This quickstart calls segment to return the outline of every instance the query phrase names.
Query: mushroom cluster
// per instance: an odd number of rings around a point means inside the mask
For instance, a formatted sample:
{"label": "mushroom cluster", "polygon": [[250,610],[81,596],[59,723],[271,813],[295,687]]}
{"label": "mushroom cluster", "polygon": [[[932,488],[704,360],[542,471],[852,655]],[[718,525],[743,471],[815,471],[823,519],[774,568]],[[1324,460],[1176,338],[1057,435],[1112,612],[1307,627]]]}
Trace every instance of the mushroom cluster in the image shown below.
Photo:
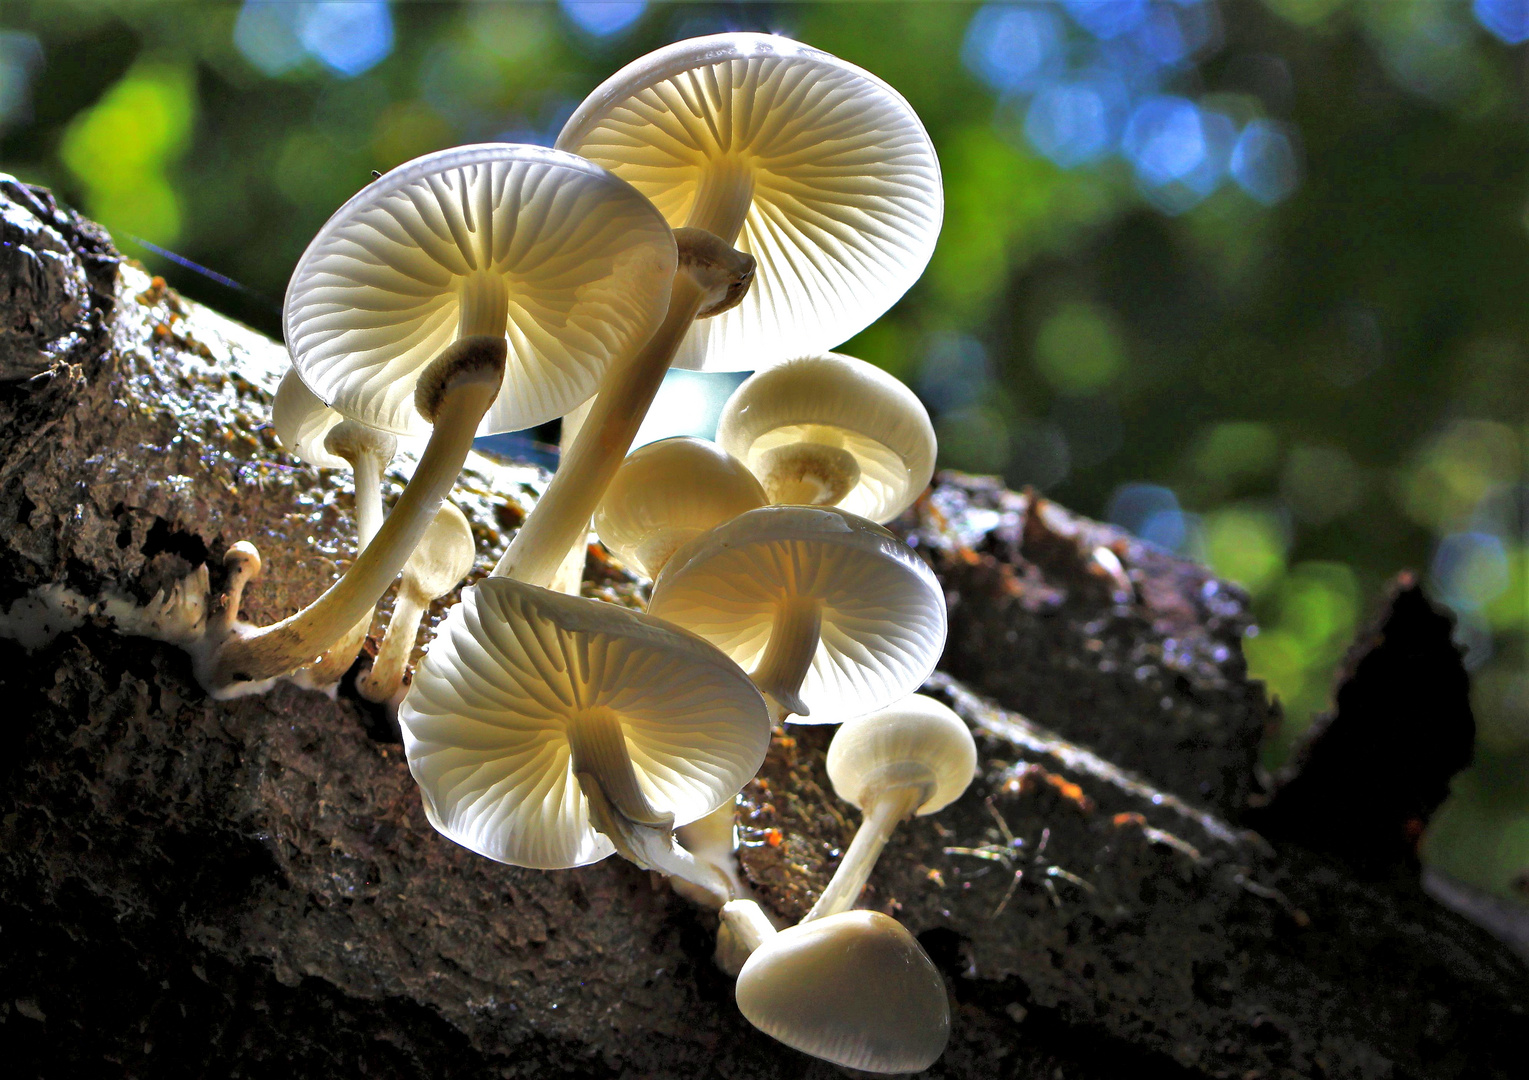
{"label": "mushroom cluster", "polygon": [[[553,149],[507,144],[467,145],[423,156],[375,180],[336,212],[300,259],[286,297],[285,328],[293,363],[272,417],[283,444],[317,467],[350,466],[355,479],[359,553],[341,579],[304,609],[266,628],[238,622],[239,595],[262,569],[250,544],[230,549],[226,591],[197,646],[197,672],[214,694],[241,693],[287,676],[330,687],[354,664],[382,595],[403,572],[390,626],[356,690],[395,708],[429,823],[451,840],[496,861],[547,870],[585,865],[615,854],[672,878],[679,892],[720,912],[719,962],[737,974],[738,1008],[759,1030],[812,1055],[853,1068],[894,1073],[931,1065],[949,1037],[945,983],[911,933],[883,913],[851,910],[895,824],[959,798],[976,766],[970,732],[949,710],[913,695],[933,669],[946,640],[946,600],[927,564],[885,527],[928,486],[936,454],[933,427],[914,394],[871,364],[829,351],[876,320],[919,277],[933,250],[943,207],[938,161],[924,128],[903,97],[863,69],[783,37],[737,32],[679,42],[632,63],[596,89],[571,117]],[[782,722],[841,723],[828,762],[835,790],[866,816],[831,885],[802,924],[781,931],[747,893],[732,852],[732,807]],[[475,548],[464,518],[446,501],[475,435],[527,427],[562,415],[565,455],[549,486],[489,575],[463,591],[408,678],[421,612],[471,571]],[[756,369],[725,405],[716,440],[672,439],[627,452],[669,366]],[[568,580],[591,525],[611,553],[654,582],[645,613],[583,597]],[[384,516],[380,480],[398,436],[428,437],[413,476]],[[878,985],[875,1008],[854,988]]]}

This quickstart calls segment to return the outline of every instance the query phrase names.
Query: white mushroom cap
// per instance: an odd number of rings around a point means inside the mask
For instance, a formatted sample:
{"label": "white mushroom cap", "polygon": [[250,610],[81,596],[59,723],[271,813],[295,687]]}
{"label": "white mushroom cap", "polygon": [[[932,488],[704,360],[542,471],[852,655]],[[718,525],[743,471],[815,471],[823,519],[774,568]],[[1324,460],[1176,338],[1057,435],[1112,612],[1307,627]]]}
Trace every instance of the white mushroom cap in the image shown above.
{"label": "white mushroom cap", "polygon": [[470,524],[464,514],[452,503],[444,502],[406,563],[403,573],[421,596],[435,599],[448,593],[471,571],[476,557],[476,548]]}
{"label": "white mushroom cap", "polygon": [[967,724],[949,708],[933,699],[916,693],[882,710],[848,720],[836,731],[827,753],[827,770],[837,796],[863,811],[876,794],[900,783],[926,784],[926,794],[913,811],[920,816],[934,813],[960,798],[972,780],[978,765],[975,742]]}
{"label": "white mushroom cap", "polygon": [[[737,308],[695,324],[675,360],[677,368],[750,369],[835,347],[872,323],[914,283],[930,258],[940,226],[943,202],[939,165],[928,134],[905,99],[881,79],[834,56],[783,37],[751,33],[727,33],[677,42],[630,63],[591,93],[566,124],[556,145],[600,163],[644,193],[673,225],[707,228],[758,260],[754,284]],[[716,222],[737,219],[737,210],[726,205],[745,184],[753,193],[735,243]]]}
{"label": "white mushroom cap", "polygon": [[913,392],[892,376],[864,361],[835,353],[797,358],[758,373],[742,383],[722,408],[716,441],[760,478],[773,502],[824,502],[823,498],[790,497],[818,487],[832,505],[877,522],[888,522],[908,507],[929,485],[935,463],[936,439],[927,411]]}
{"label": "white mushroom cap", "polygon": [[771,506],[747,512],[676,551],[655,582],[649,612],[706,638],[751,672],[765,655],[783,600],[816,602],[821,619],[818,644],[796,695],[810,710],[806,722],[837,722],[881,707],[914,691],[934,668],[945,642],[947,622],[944,595],[930,568],[902,541],[873,522],[830,508]]}
{"label": "white mushroom cap", "polygon": [[501,391],[479,429],[482,434],[526,428],[564,414],[592,394],[608,366],[646,341],[664,316],[677,258],[672,234],[656,210],[631,187],[588,161],[556,150],[511,144],[479,144],[439,151],[408,162],[367,186],[331,216],[300,259],[285,297],[285,334],[296,368],[313,391],[347,416],[397,434],[426,434],[430,427],[415,409],[414,389],[422,369],[458,336],[507,336],[509,352]]}
{"label": "white mushroom cap", "polygon": [[589,805],[572,770],[569,731],[575,724],[618,724],[643,797],[683,825],[730,801],[762,764],[770,733],[764,702],[741,670],[705,642],[658,620],[618,606],[572,597],[501,578],[489,578],[467,589],[443,622],[398,713],[406,752],[432,826],[457,843],[497,861],[546,870],[596,862],[614,851],[609,840],[591,827]]}
{"label": "white mushroom cap", "polygon": [[678,547],[741,513],[764,506],[768,501],[759,483],[743,464],[713,443],[699,438],[677,437],[648,444],[629,454],[617,470],[593,518],[600,540],[619,557],[652,578]]}
{"label": "white mushroom cap", "polygon": [[302,460],[320,468],[342,469],[350,467],[347,461],[325,448],[324,441],[328,433],[346,417],[328,406],[303,383],[295,368],[288,370],[279,384],[272,408],[272,426],[282,447]]}
{"label": "white mushroom cap", "polygon": [[915,938],[899,923],[882,913],[862,910],[846,912],[789,928],[764,941],[745,962],[735,987],[739,1010],[754,1026],[779,1041],[811,1055],[850,1068],[887,1073],[916,1072],[930,1067],[943,1051],[949,1036],[949,1005],[944,980]]}

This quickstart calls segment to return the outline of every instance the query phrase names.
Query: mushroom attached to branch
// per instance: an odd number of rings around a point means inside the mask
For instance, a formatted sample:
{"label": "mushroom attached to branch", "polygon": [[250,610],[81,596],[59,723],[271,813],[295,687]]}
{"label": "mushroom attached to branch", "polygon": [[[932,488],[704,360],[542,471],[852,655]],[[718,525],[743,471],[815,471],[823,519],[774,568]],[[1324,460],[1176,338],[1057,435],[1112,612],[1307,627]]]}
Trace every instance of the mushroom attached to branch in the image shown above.
{"label": "mushroom attached to branch", "polygon": [[874,710],[908,695],[930,674],[943,649],[947,626],[944,594],[930,569],[906,544],[876,524],[835,509],[771,506],[747,512],[695,539],[674,554],[655,581],[649,612],[708,639],[748,671],[758,687],[773,701],[777,719],[790,712],[798,722],[831,723]]}
{"label": "mushroom attached to branch", "polygon": [[340,209],[320,231],[298,264],[286,297],[286,337],[304,382],[348,418],[398,434],[429,431],[430,440],[409,484],[377,534],[338,583],[306,609],[273,626],[237,633],[212,647],[200,666],[205,685],[226,693],[233,684],[271,679],[311,662],[369,611],[398,574],[455,481],[476,433],[522,428],[565,412],[590,393],[606,368],[647,339],[662,317],[676,260],[672,234],[650,204],[625,183],[576,156],[538,147],[494,144],[454,148],[417,159],[375,181]]}
{"label": "mushroom attached to branch", "polygon": [[963,795],[977,770],[976,746],[967,724],[949,708],[931,698],[915,694],[887,709],[848,720],[836,731],[827,756],[827,769],[836,794],[862,811],[864,818],[832,879],[802,923],[818,920],[849,910],[858,899],[881,852],[898,823],[912,816],[933,814]]}
{"label": "mushroom attached to branch", "polygon": [[722,925],[748,956],[739,973],[735,993],[740,1012],[759,1030],[800,1051],[845,1067],[879,1073],[917,1072],[928,1068],[940,1057],[950,1036],[949,1000],[942,977],[916,939],[897,921],[877,911],[853,911],[776,932],[755,902],[737,899],[722,907]]}
{"label": "mushroom attached to branch", "polygon": [[906,100],[874,75],[825,53],[780,36],[734,32],[677,42],[629,64],[590,94],[565,125],[556,145],[603,165],[645,194],[675,228],[682,255],[666,321],[629,366],[612,372],[601,387],[587,423],[534,512],[494,572],[544,585],[583,529],[640,425],[671,362],[683,368],[751,369],[834,347],[874,322],[918,278],[932,253],[942,214],[941,174],[930,139]]}
{"label": "mushroom attached to branch", "polygon": [[881,524],[897,517],[929,486],[936,457],[936,436],[925,407],[905,385],[873,365],[838,353],[794,359],[753,375],[737,388],[722,409],[717,432],[718,445],[742,462],[760,479],[772,503],[836,506]]}
{"label": "mushroom attached to branch", "polygon": [[[353,476],[358,552],[366,547],[379,530],[384,517],[381,494],[383,472],[396,453],[397,437],[343,416],[327,406],[305,386],[294,367],[283,376],[272,407],[272,425],[281,444],[300,459],[321,468],[350,468]],[[371,627],[372,611],[368,611],[303,674],[318,688],[337,682],[347,672]]]}
{"label": "mushroom attached to branch", "polygon": [[725,875],[691,857],[673,838],[673,826],[694,821],[730,802],[761,765],[770,736],[765,703],[743,672],[716,649],[694,636],[640,612],[491,577],[466,590],[442,624],[398,712],[407,756],[433,827],[463,846],[501,862],[541,869],[566,868],[598,861],[616,850],[639,865],[696,883],[719,908],[733,894]]}
{"label": "mushroom attached to branch", "polygon": [[604,546],[649,578],[656,577],[676,550],[696,537],[747,511],[765,506],[768,501],[758,481],[740,462],[706,439],[676,437],[648,444],[629,455],[618,470],[595,514],[595,528]]}
{"label": "mushroom attached to branch", "polygon": [[357,680],[357,691],[373,702],[388,702],[397,694],[415,643],[419,624],[432,601],[449,593],[471,570],[477,552],[468,519],[448,500],[442,504],[435,518],[404,566],[391,617],[371,668]]}

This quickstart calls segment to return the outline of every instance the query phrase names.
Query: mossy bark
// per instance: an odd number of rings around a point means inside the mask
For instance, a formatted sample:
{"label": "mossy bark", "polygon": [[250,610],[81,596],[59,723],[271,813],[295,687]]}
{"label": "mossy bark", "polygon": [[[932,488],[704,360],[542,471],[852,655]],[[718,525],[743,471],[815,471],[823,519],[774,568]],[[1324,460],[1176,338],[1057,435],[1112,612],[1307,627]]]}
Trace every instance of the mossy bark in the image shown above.
{"label": "mossy bark", "polygon": [[[0,767],[0,1048],[12,1076],[606,1076],[831,1077],[838,1074],[755,1034],[732,1007],[730,984],[709,962],[715,920],[620,860],[555,874],[498,866],[451,844],[428,828],[388,716],[343,692],[338,700],[290,687],[224,704],[206,698],[176,648],[118,635],[96,605],[111,594],[143,601],[245,538],[258,543],[267,565],[243,609],[257,623],[285,616],[327,585],[350,556],[353,525],[343,476],[318,474],[279,452],[264,418],[285,351],[175,294],[116,256],[101,231],[14,181],[0,181],[9,382],[0,389],[0,609],[12,627],[30,613],[64,631],[33,648],[0,641],[0,689],[12,738]],[[1255,781],[1256,746],[1276,715],[1240,659],[1247,601],[1237,590],[1121,534],[985,480],[948,476],[897,527],[931,558],[953,606],[950,649],[928,691],[950,702],[978,733],[983,774],[957,805],[898,829],[863,901],[901,917],[942,968],[955,1002],[952,1045],[930,1075],[958,1077],[1510,1077],[1523,1069],[1529,975],[1508,947],[1423,894],[1410,842],[1470,741],[1462,680],[1443,620],[1398,600],[1381,641],[1408,646],[1407,662],[1354,663],[1383,697],[1349,696],[1307,760],[1321,763],[1270,803]],[[852,811],[833,800],[822,762],[828,731],[803,727],[778,740],[740,805],[745,871],[763,900],[790,918],[810,907],[853,829]],[[476,458],[455,498],[473,524],[484,572],[546,478],[533,470]],[[1407,737],[1426,749],[1388,777],[1366,774],[1364,747],[1394,737],[1366,718],[1416,698]],[[637,605],[643,585],[592,553],[585,591]],[[1364,774],[1362,828],[1352,829],[1349,779]],[[50,585],[67,586],[73,607],[39,602]]]}

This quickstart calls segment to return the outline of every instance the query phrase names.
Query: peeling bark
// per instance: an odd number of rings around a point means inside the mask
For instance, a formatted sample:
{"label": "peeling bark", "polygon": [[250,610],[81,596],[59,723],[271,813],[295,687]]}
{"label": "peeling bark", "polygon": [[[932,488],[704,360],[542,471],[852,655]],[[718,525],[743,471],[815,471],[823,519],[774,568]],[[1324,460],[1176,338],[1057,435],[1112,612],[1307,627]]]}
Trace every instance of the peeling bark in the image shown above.
{"label": "peeling bark", "polygon": [[[278,452],[264,417],[286,359],[281,347],[184,300],[115,256],[97,229],[15,182],[0,181],[4,226],[28,218],[50,236],[6,253],[0,347],[19,376],[44,352],[43,373],[0,389],[0,626],[49,617],[60,634],[33,650],[0,640],[0,699],[9,703],[13,740],[0,765],[0,1050],[15,1076],[71,1076],[839,1076],[751,1030],[731,1004],[731,985],[709,962],[714,921],[621,860],[555,874],[498,866],[451,844],[428,828],[388,716],[342,693],[338,700],[289,686],[230,703],[208,701],[177,649],[116,634],[99,603],[112,594],[143,600],[242,538],[258,543],[269,568],[244,605],[252,621],[278,619],[324,588],[350,556],[353,525],[344,484]],[[1507,946],[1426,896],[1405,860],[1379,875],[1360,858],[1372,843],[1320,845],[1307,828],[1247,832],[1258,738],[1277,717],[1240,659],[1247,600],[1236,590],[1117,531],[979,478],[950,476],[897,526],[936,566],[952,604],[951,648],[928,690],[950,703],[977,732],[983,771],[968,795],[943,812],[899,827],[863,901],[902,918],[945,972],[955,1005],[952,1045],[930,1075],[957,1077],[1509,1077],[1523,1069],[1529,975]],[[822,762],[829,732],[807,726],[775,740],[764,770],[740,797],[744,871],[763,899],[787,918],[801,914],[821,890],[853,828],[853,811],[833,798]],[[535,470],[474,457],[458,494],[488,568],[546,478]],[[1406,716],[1414,739],[1458,752],[1463,681]],[[644,586],[592,548],[585,592],[640,605]],[[1381,686],[1409,672],[1382,662]],[[1347,811],[1309,799],[1318,819]],[[1427,818],[1434,796],[1405,805]]]}

